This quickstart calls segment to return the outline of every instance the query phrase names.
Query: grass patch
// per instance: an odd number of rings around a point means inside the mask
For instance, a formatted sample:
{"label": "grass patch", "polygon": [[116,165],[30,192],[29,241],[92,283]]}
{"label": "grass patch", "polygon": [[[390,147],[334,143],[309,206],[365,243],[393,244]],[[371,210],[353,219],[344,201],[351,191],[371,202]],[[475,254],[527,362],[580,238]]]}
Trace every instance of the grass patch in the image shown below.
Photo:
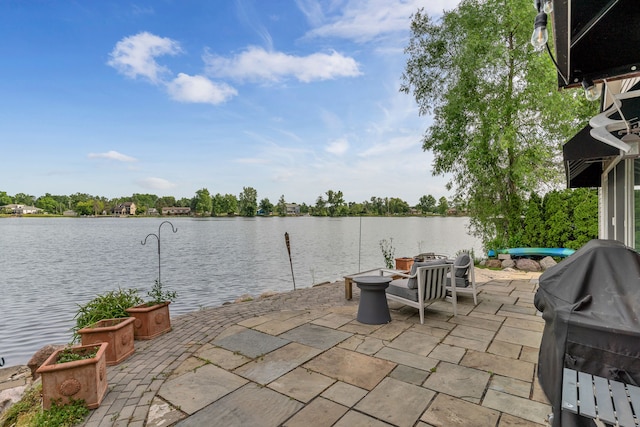
{"label": "grass patch", "polygon": [[20,401],[16,403],[3,413],[0,419],[0,427],[71,427],[82,423],[89,412],[83,400],[78,400],[66,405],[59,405],[54,403],[49,410],[44,411],[41,406],[41,385],[40,383],[30,388],[25,394]]}

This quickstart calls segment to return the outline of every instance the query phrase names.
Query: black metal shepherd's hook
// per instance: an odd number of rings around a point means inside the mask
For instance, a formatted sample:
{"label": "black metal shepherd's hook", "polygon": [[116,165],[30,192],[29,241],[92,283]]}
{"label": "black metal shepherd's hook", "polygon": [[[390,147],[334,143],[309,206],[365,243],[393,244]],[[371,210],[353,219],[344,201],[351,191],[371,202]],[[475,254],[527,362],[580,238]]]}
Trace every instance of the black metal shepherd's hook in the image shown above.
{"label": "black metal shepherd's hook", "polygon": [[146,245],[147,240],[150,236],[154,236],[157,240],[158,264],[158,285],[161,285],[161,265],[160,261],[161,247],[161,243],[160,234],[162,225],[166,223],[171,225],[173,233],[177,233],[177,230],[170,221],[164,221],[159,225],[157,234],[153,233],[148,234],[145,238],[141,243],[142,245]]}

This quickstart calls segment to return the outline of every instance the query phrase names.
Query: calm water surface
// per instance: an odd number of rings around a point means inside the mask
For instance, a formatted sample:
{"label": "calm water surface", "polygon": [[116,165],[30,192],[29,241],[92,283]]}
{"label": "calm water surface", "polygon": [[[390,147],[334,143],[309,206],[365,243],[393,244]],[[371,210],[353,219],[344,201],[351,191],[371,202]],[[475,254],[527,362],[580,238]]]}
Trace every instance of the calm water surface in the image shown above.
{"label": "calm water surface", "polygon": [[[298,217],[294,218],[233,218],[215,219],[170,218],[177,231],[174,235],[167,223],[161,229],[161,279],[167,288],[178,292],[178,298],[171,306],[172,317],[205,307],[217,306],[245,294],[258,295],[268,290],[288,291],[293,289],[289,260],[283,234],[289,232],[296,288],[305,288],[321,282],[338,280],[344,275],[383,266],[384,262],[379,244],[380,240],[392,238],[396,257],[410,256],[429,251],[451,255],[462,249],[474,249],[476,254],[481,254],[480,242],[467,234],[468,218],[331,218]],[[70,342],[77,305],[85,303],[100,293],[119,288],[139,288],[143,298],[158,274],[157,241],[152,237],[144,247],[140,242],[150,233],[157,233],[163,218],[4,218],[0,222],[0,361],[6,366],[25,364],[34,352],[46,344]]]}

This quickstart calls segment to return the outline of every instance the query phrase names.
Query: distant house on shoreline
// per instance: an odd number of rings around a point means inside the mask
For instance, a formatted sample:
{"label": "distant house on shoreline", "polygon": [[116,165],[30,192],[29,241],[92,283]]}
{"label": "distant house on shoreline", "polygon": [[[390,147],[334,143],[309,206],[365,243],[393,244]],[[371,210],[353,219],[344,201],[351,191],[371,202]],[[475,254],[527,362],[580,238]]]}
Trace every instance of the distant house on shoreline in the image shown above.
{"label": "distant house on shoreline", "polygon": [[286,215],[290,215],[295,216],[300,215],[300,206],[294,203],[287,203],[286,206]]}
{"label": "distant house on shoreline", "polygon": [[163,207],[162,210],[162,215],[190,215],[191,211],[191,207]]}
{"label": "distant house on shoreline", "polygon": [[33,206],[29,206],[20,204],[10,204],[8,205],[0,206],[0,210],[10,212],[8,213],[20,215],[27,214],[34,214],[41,213],[42,209]]}
{"label": "distant house on shoreline", "polygon": [[136,206],[134,202],[125,202],[119,204],[112,209],[112,213],[115,215],[135,215],[136,210]]}

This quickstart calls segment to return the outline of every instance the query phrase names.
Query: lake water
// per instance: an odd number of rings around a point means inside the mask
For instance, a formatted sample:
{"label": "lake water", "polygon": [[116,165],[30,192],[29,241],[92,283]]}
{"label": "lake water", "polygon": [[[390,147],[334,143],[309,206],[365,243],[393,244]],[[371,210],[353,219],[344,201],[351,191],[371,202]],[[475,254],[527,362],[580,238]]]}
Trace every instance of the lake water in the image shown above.
{"label": "lake water", "polygon": [[[168,223],[161,227],[161,277],[166,289],[178,291],[178,299],[170,305],[172,317],[205,307],[217,306],[246,294],[257,296],[266,291],[288,291],[294,288],[284,237],[285,232],[289,233],[296,288],[305,288],[321,282],[340,280],[344,275],[384,266],[379,240],[392,238],[396,257],[412,256],[422,252],[436,252],[452,256],[459,250],[473,248],[477,257],[481,254],[481,243],[467,233],[468,219],[455,217],[405,218],[326,218],[308,217],[258,218],[170,218],[177,231],[173,233]],[[1,218],[0,226],[0,362],[7,366],[25,364],[36,350],[47,344],[69,342],[78,304],[84,304],[98,294],[118,288],[138,288],[143,298],[158,275],[157,239],[151,237],[144,246],[140,243],[150,233],[156,233],[164,218]]]}

